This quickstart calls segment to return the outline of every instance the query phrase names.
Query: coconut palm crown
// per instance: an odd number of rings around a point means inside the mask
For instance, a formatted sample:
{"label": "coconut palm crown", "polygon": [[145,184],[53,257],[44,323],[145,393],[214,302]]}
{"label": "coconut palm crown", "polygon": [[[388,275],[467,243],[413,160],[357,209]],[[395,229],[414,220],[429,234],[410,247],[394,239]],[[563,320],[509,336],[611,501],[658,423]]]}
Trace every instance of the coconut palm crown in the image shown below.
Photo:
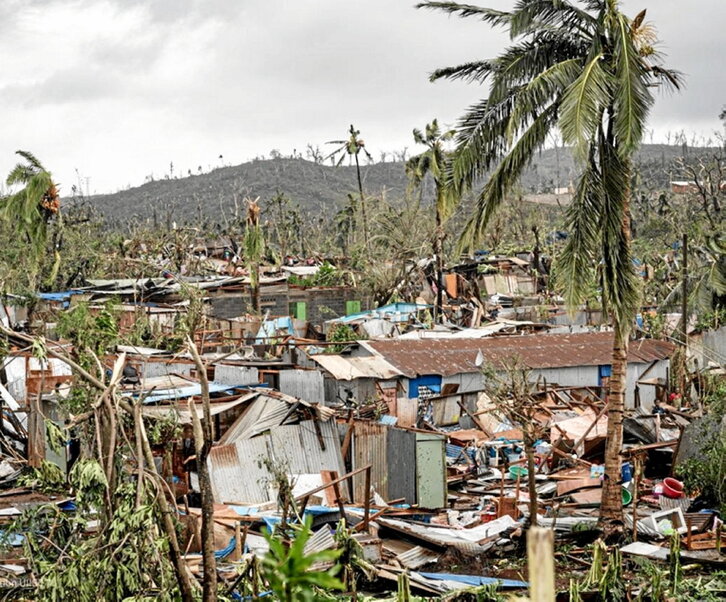
{"label": "coconut palm crown", "polygon": [[425,2],[417,6],[481,20],[490,25],[507,29],[513,43],[497,57],[433,71],[430,80],[457,79],[488,85],[488,97],[470,107],[458,124],[457,141],[448,180],[460,193],[486,181],[478,194],[476,207],[462,235],[461,246],[469,251],[479,242],[492,215],[511,190],[536,153],[544,147],[549,135],[558,128],[566,144],[572,145],[582,170],[568,215],[570,236],[560,267],[567,300],[572,307],[582,300],[594,274],[594,261],[600,262],[604,302],[622,318],[631,315],[638,297],[629,249],[621,222],[630,180],[630,158],[642,139],[648,113],[654,101],[653,88],[664,84],[677,88],[681,82],[679,73],[662,66],[653,27],[645,22],[645,10],[631,20],[621,12],[617,0],[518,0],[510,12],[451,2]]}

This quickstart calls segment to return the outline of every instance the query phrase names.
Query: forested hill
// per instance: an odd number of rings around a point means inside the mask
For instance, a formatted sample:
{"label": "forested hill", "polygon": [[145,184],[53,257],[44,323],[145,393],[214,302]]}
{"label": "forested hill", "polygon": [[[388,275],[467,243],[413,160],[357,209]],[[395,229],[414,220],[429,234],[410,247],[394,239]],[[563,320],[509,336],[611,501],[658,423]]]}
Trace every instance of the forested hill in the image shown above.
{"label": "forested hill", "polygon": [[[308,215],[335,211],[344,203],[347,194],[357,191],[355,167],[346,165],[338,167],[314,163],[300,158],[277,158],[253,161],[236,166],[222,167],[206,173],[180,178],[155,180],[117,193],[92,196],[92,203],[111,225],[122,225],[132,220],[144,220],[156,217],[159,222],[193,223],[203,214],[208,220],[221,222],[235,214],[235,204],[242,210],[244,197],[260,197],[264,202],[278,192],[284,193]],[[569,149],[547,149],[536,157],[522,179],[521,186],[524,193],[549,192],[555,186],[566,186],[577,178]],[[362,166],[365,192],[370,195],[384,195],[391,200],[399,199],[406,193],[407,183],[403,162],[387,162]],[[643,170],[643,179],[656,187],[666,186],[672,171],[672,163],[684,150],[682,146],[644,145],[635,161]],[[700,149],[687,149],[693,155]]]}

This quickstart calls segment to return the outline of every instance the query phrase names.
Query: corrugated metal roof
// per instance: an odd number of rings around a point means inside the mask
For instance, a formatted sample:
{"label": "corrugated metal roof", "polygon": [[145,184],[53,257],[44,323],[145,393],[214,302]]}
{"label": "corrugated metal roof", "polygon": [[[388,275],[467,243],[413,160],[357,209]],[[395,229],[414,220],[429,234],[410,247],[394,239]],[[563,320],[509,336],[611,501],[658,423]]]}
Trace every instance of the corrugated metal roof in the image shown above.
{"label": "corrugated metal roof", "polygon": [[493,545],[493,542],[479,543],[514,527],[517,523],[510,516],[505,515],[495,520],[472,528],[457,529],[432,525],[423,525],[390,518],[379,518],[375,521],[381,526],[390,528],[410,535],[417,539],[442,547],[454,547],[465,552],[476,553],[484,551]]}
{"label": "corrugated metal roof", "polygon": [[[186,424],[191,422],[191,412],[189,411],[188,404],[178,405],[150,406],[142,408],[142,415],[157,418],[176,417],[181,424]],[[219,403],[210,402],[210,412],[213,417],[246,402],[255,397],[258,393],[248,393],[235,400]],[[195,403],[195,411],[201,420],[203,417],[203,403]]]}
{"label": "corrugated metal roof", "polygon": [[270,477],[261,460],[270,456],[268,437],[257,438],[238,441],[234,444],[213,447],[210,451],[208,462],[214,499],[219,503],[256,504],[267,502],[272,498],[268,485]]}
{"label": "corrugated metal roof", "polygon": [[359,378],[372,378],[385,380],[401,376],[402,372],[392,365],[381,356],[351,357],[336,355],[320,354],[311,356],[311,359],[331,374],[337,380],[344,380],[348,381]]}
{"label": "corrugated metal roof", "polygon": [[325,526],[314,533],[306,543],[304,549],[304,555],[309,555],[317,552],[321,552],[325,550],[336,548],[336,541],[329,527]]}
{"label": "corrugated metal roof", "polygon": [[319,474],[322,470],[337,471],[340,476],[346,472],[342,457],[337,427],[333,421],[319,422],[321,436],[325,444],[325,450],[321,446],[312,421],[306,421],[299,424],[276,427],[270,432],[254,438],[238,440],[231,444],[215,446],[211,449],[208,462],[214,498],[218,503],[249,504],[258,504],[274,500],[274,493],[270,487],[273,479],[263,461],[268,459],[284,468],[288,475],[307,474]]}
{"label": "corrugated metal roof", "polygon": [[[258,388],[252,392],[259,397],[253,402],[228,430],[219,441],[220,444],[227,444],[243,438],[251,438],[282,424],[291,409],[295,404],[299,404],[314,411],[317,417],[322,421],[327,421],[336,415],[336,411],[332,408],[310,403],[306,401],[287,395],[275,390]],[[298,414],[294,412],[289,417],[290,421],[294,421],[298,418]]]}
{"label": "corrugated metal roof", "polygon": [[221,438],[220,444],[226,444],[235,442],[239,440],[252,438],[274,427],[281,425],[290,411],[291,406],[284,401],[258,392],[257,397]]}
{"label": "corrugated metal roof", "polygon": [[[517,356],[529,369],[606,365],[612,362],[613,332],[595,332],[568,334],[546,334],[498,337],[482,339],[379,340],[367,342],[365,346],[379,355],[406,376],[413,377],[419,375],[436,374],[447,376],[456,374],[477,372],[481,369],[476,364],[477,355],[481,352],[485,362],[500,366],[510,362]],[[672,343],[653,339],[645,339],[630,342],[628,356],[629,362],[645,363],[670,357],[676,347]]]}
{"label": "corrugated metal roof", "polygon": [[420,567],[437,561],[440,555],[426,548],[419,546],[415,546],[409,550],[398,555],[396,559],[403,567],[411,569],[416,569]]}
{"label": "corrugated metal roof", "polygon": [[333,421],[319,422],[320,436],[325,446],[325,450],[320,445],[313,421],[309,420],[295,425],[288,425],[277,427],[271,431],[272,452],[276,461],[284,464],[289,474],[318,474],[323,470],[335,470],[340,476],[346,473],[345,467],[342,457],[337,426]]}

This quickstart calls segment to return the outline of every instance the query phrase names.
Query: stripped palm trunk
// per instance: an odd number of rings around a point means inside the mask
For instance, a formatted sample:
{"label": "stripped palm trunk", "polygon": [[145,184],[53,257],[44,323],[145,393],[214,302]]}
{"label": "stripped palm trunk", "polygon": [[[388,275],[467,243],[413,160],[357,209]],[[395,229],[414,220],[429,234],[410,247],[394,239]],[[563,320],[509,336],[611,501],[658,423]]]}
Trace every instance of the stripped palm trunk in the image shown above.
{"label": "stripped palm trunk", "polygon": [[[613,340],[612,369],[609,383],[608,400],[609,405],[607,435],[605,454],[605,471],[601,502],[600,522],[603,526],[606,539],[612,538],[622,532],[623,512],[621,485],[621,455],[623,440],[623,417],[625,409],[625,398],[628,363],[628,346],[633,316],[630,320],[618,318],[618,314],[614,311],[613,318],[614,336]],[[631,239],[630,208],[630,185],[632,170],[631,161],[625,161],[626,185],[624,192],[621,221],[621,234],[627,256],[630,257]],[[632,270],[632,263],[628,262],[627,266]]]}
{"label": "stripped palm trunk", "polygon": [[436,230],[434,236],[434,252],[436,260],[436,277],[437,283],[435,313],[435,322],[443,322],[443,290],[444,285],[443,264],[443,244],[444,234],[441,214],[437,206],[436,215]]}
{"label": "stripped palm trunk", "polygon": [[605,454],[605,476],[603,484],[600,519],[604,526],[607,535],[612,534],[622,523],[621,462],[621,451],[623,439],[623,416],[625,404],[625,388],[627,380],[627,353],[628,347],[629,325],[616,324],[612,361],[612,370],[609,386],[608,401],[609,402],[607,436]]}

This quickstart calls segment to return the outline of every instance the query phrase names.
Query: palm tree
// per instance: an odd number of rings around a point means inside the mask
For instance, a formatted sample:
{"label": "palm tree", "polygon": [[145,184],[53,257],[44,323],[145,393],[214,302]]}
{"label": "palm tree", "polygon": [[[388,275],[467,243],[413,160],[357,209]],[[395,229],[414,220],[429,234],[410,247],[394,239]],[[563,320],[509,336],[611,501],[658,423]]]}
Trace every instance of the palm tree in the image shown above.
{"label": "palm tree", "polygon": [[[0,200],[0,219],[10,224],[24,237],[29,249],[30,265],[28,283],[31,290],[35,290],[40,286],[43,269],[46,264],[46,254],[48,242],[49,225],[60,217],[60,199],[56,185],[50,173],[31,152],[24,151],[15,151],[24,161],[16,165],[6,178],[6,184],[12,188],[22,186],[19,190]],[[49,283],[54,280],[60,265],[60,255],[54,240],[54,260],[48,279]],[[29,317],[32,313],[34,303],[32,299],[28,309]]]}
{"label": "palm tree", "polygon": [[459,79],[489,84],[489,96],[470,108],[460,121],[449,181],[459,194],[487,178],[462,236],[462,246],[470,249],[481,237],[494,211],[501,204],[533,157],[544,146],[548,135],[558,128],[566,144],[571,145],[582,171],[568,213],[569,239],[558,265],[569,307],[579,305],[597,272],[600,278],[603,304],[609,311],[615,332],[609,395],[608,427],[601,518],[608,533],[614,533],[622,520],[620,468],[628,341],[639,298],[638,282],[632,266],[630,231],[631,157],[642,138],[647,116],[654,101],[653,88],[662,84],[679,88],[680,74],[664,68],[654,46],[656,41],[653,28],[644,22],[645,10],[631,20],[620,11],[617,0],[518,0],[510,12],[448,2],[426,2],[418,6],[474,18],[508,30],[513,43],[498,57],[434,71],[432,81],[440,78]]}
{"label": "palm tree", "polygon": [[16,164],[7,177],[6,182],[9,187],[21,185],[23,188],[3,199],[0,208],[0,217],[16,226],[23,231],[34,255],[37,257],[44,253],[47,240],[47,226],[54,217],[58,215],[60,208],[60,200],[56,185],[53,180],[51,175],[31,152],[24,151],[16,151],[26,162]]}
{"label": "palm tree", "polygon": [[245,256],[250,274],[250,283],[252,303],[253,309],[257,314],[261,314],[260,283],[260,264],[265,251],[265,243],[263,233],[260,224],[260,207],[258,203],[259,197],[256,200],[246,199],[247,207],[246,227],[244,243]]}
{"label": "palm tree", "polygon": [[345,140],[340,140],[330,141],[326,144],[336,144],[340,146],[325,158],[332,158],[339,155],[336,165],[337,167],[342,163],[346,156],[353,158],[356,168],[357,181],[360,199],[360,204],[364,243],[367,251],[369,251],[369,242],[368,225],[366,213],[366,207],[359,160],[359,155],[362,151],[368,159],[372,161],[372,157],[365,147],[364,140],[360,138],[360,131],[355,129],[354,125],[351,124],[349,130],[350,136]]}
{"label": "palm tree", "polygon": [[414,186],[421,186],[426,176],[430,174],[433,180],[435,188],[435,209],[436,229],[433,240],[433,252],[436,263],[437,293],[435,312],[435,318],[439,317],[442,313],[443,265],[443,244],[445,237],[443,226],[458,202],[458,198],[454,193],[454,189],[446,185],[445,175],[449,158],[444,144],[455,136],[455,130],[449,130],[442,132],[436,119],[431,123],[426,125],[424,132],[418,129],[413,130],[414,143],[427,146],[427,150],[420,154],[412,157],[406,162],[406,171],[411,181]]}

